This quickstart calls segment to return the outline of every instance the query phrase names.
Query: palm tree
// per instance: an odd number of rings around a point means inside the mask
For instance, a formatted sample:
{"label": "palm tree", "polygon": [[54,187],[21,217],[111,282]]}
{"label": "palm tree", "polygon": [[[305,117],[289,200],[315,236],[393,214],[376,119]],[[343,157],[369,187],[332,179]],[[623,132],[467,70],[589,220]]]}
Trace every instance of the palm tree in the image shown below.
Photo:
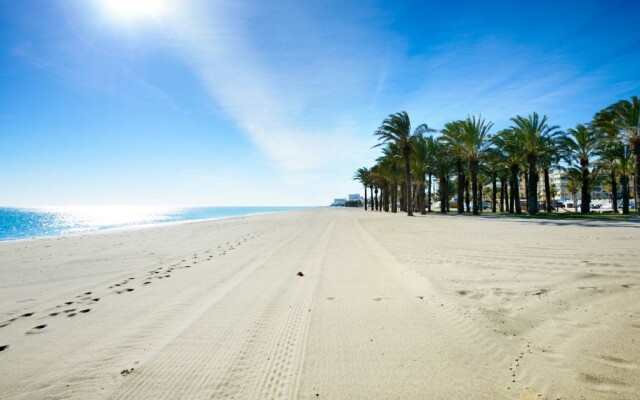
{"label": "palm tree", "polygon": [[396,158],[385,155],[385,149],[383,149],[383,155],[377,158],[375,166],[371,169],[372,173],[372,178],[375,182],[376,186],[380,191],[379,197],[376,190],[376,196],[378,199],[379,205],[377,208],[378,211],[383,211],[388,212],[392,202],[390,198],[393,194],[392,187],[395,180],[395,173],[397,162]]}
{"label": "palm tree", "polygon": [[426,151],[427,155],[426,166],[426,173],[428,177],[427,202],[427,206],[428,212],[431,212],[432,192],[432,181],[433,175],[437,175],[436,172],[436,140],[431,136],[426,136],[425,139]]}
{"label": "palm tree", "polygon": [[622,155],[624,144],[618,140],[609,138],[599,150],[597,155],[599,160],[598,161],[597,166],[600,171],[607,173],[612,195],[612,204],[613,212],[617,214],[618,212],[618,207],[617,203],[618,199],[617,195],[618,187],[618,182],[617,177],[619,170],[619,159]]}
{"label": "palm tree", "polygon": [[521,137],[515,134],[514,129],[504,129],[491,138],[491,142],[496,147],[494,151],[499,152],[499,157],[509,171],[510,176],[509,183],[511,193],[509,195],[509,212],[520,214],[521,210],[519,192],[518,177],[520,174],[520,168],[524,161],[525,154],[522,150]]}
{"label": "palm tree", "polygon": [[450,188],[449,175],[453,167],[453,161],[450,155],[448,146],[439,140],[433,140],[432,146],[433,162],[433,170],[438,179],[440,198],[440,212],[443,214],[448,211],[449,200],[451,191]]}
{"label": "palm tree", "polygon": [[465,173],[464,174],[465,169],[463,164],[464,156],[464,149],[458,137],[462,135],[462,121],[454,121],[452,122],[446,123],[444,129],[441,130],[442,136],[438,139],[448,146],[450,152],[454,157],[456,166],[457,184],[457,213],[461,215],[464,211],[464,190],[466,182]]}
{"label": "palm tree", "polygon": [[381,171],[386,181],[384,193],[385,193],[384,211],[389,211],[389,204],[391,207],[391,212],[396,213],[397,211],[398,197],[398,189],[399,183],[402,179],[402,162],[403,160],[401,148],[395,143],[388,143],[382,150],[382,155],[376,160],[381,166]]}
{"label": "palm tree", "polygon": [[429,151],[429,146],[427,140],[424,136],[420,136],[416,140],[412,154],[412,175],[416,177],[417,183],[418,206],[421,215],[426,214],[425,203],[425,176],[429,167],[430,156]]}
{"label": "palm tree", "polygon": [[582,124],[578,124],[575,129],[568,129],[568,135],[561,138],[560,143],[565,149],[567,153],[565,157],[568,163],[577,162],[580,168],[581,174],[581,196],[582,200],[581,207],[581,214],[588,214],[590,211],[590,204],[591,200],[590,191],[590,174],[589,167],[591,166],[590,159],[597,155],[602,145],[604,137],[601,131],[591,126],[586,126]]}
{"label": "palm tree", "polygon": [[478,216],[479,210],[478,176],[480,161],[486,154],[488,147],[488,133],[493,125],[492,121],[487,123],[480,117],[474,117],[467,117],[466,120],[455,122],[443,131],[443,141],[449,144],[463,159],[467,161],[471,177],[473,214]]}
{"label": "palm tree", "polygon": [[370,170],[365,167],[360,167],[355,173],[353,177],[353,180],[359,181],[364,187],[364,206],[365,212],[367,209],[367,188],[369,184],[370,176]]}
{"label": "palm tree", "polygon": [[[630,182],[629,176],[632,174],[633,162],[633,156],[628,144],[623,144],[618,159],[618,166],[620,174],[620,182],[622,189],[622,204],[623,214],[629,214]],[[638,206],[636,202],[636,210]]]}
{"label": "palm tree", "polygon": [[381,207],[378,198],[378,194],[379,190],[385,182],[383,175],[382,169],[379,163],[370,168],[370,174],[372,205],[372,211],[380,211]]}
{"label": "palm tree", "polygon": [[581,187],[582,175],[581,171],[575,168],[571,168],[566,172],[567,186],[567,191],[572,194],[574,203],[574,209],[577,213],[577,193]]}
{"label": "palm tree", "polygon": [[535,112],[526,118],[519,116],[511,119],[514,125],[512,127],[515,134],[521,139],[522,151],[524,152],[528,166],[527,170],[528,174],[527,181],[528,194],[527,203],[527,212],[531,215],[535,215],[539,210],[537,193],[538,173],[538,157],[543,154],[547,144],[547,140],[557,135],[559,126],[548,126],[546,116],[540,117]]}
{"label": "palm tree", "polygon": [[543,152],[539,158],[539,163],[543,173],[545,196],[546,209],[545,211],[549,213],[553,211],[552,200],[552,191],[555,198],[555,191],[551,189],[550,178],[550,170],[553,168],[558,169],[562,157],[560,143],[557,141],[562,137],[563,133],[559,132],[557,136],[548,138]]}
{"label": "palm tree", "polygon": [[[502,160],[499,153],[492,147],[488,147],[486,154],[484,167],[487,174],[490,178],[491,188],[491,194],[492,212],[495,213],[497,212],[497,182],[501,174],[503,168]],[[502,194],[501,196],[501,207],[500,211],[503,211],[503,205]],[[502,193],[502,187],[501,190],[501,195]]]}
{"label": "palm tree", "polygon": [[[612,130],[617,130],[629,146],[634,156],[635,164],[634,172],[635,178],[635,190],[636,196],[640,189],[640,99],[636,96],[632,96],[630,100],[622,100],[610,106],[606,109],[596,114],[595,120],[598,125],[608,127]],[[640,213],[640,207],[636,207],[637,212]]]}
{"label": "palm tree", "polygon": [[404,111],[398,113],[389,115],[375,133],[381,142],[378,146],[389,142],[397,144],[402,150],[402,154],[404,159],[405,168],[406,206],[408,216],[413,216],[411,189],[411,173],[410,162],[412,147],[418,136],[432,131],[427,125],[423,124],[418,127],[412,135],[411,130],[411,124],[408,114]]}

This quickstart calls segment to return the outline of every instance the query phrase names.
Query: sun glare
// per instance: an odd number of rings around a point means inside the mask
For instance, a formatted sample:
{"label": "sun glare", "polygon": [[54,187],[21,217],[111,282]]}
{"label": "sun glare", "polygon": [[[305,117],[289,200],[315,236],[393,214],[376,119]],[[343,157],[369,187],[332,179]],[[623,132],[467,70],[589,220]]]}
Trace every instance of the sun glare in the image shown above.
{"label": "sun glare", "polygon": [[120,22],[131,22],[145,20],[157,20],[161,18],[166,11],[167,7],[167,0],[100,0],[101,6],[105,14],[110,18]]}

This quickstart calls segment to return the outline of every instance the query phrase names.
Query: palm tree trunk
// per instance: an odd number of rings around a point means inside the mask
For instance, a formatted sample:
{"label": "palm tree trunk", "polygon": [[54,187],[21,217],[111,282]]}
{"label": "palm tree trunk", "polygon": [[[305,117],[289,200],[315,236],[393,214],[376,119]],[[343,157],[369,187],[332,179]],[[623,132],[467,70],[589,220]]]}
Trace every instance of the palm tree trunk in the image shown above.
{"label": "palm tree trunk", "polygon": [[497,210],[497,178],[495,172],[492,172],[492,213],[496,214]]}
{"label": "palm tree trunk", "polygon": [[516,214],[521,214],[522,211],[520,202],[519,193],[518,179],[519,171],[519,165],[515,164],[511,166],[512,177],[511,188],[511,201],[513,205],[511,212],[515,211]]}
{"label": "palm tree trunk", "polygon": [[612,197],[612,205],[614,214],[618,214],[617,199],[617,184],[615,170],[612,164],[611,177]]}
{"label": "palm tree trunk", "polygon": [[406,188],[407,192],[406,194],[406,198],[407,216],[413,216],[413,208],[412,199],[413,197],[411,192],[412,190],[412,179],[410,165],[411,145],[404,145],[403,152],[405,164],[406,184]]}
{"label": "palm tree trunk", "polygon": [[522,177],[521,178],[523,182],[525,189],[525,194],[526,208],[528,211],[529,205],[529,195],[528,176],[528,170],[524,169],[526,170],[522,173]]}
{"label": "palm tree trunk", "polygon": [[638,202],[638,190],[637,185],[640,184],[640,183],[638,180],[640,179],[637,175],[633,177],[634,181],[634,189],[635,187],[634,194],[634,204],[636,209],[636,213],[640,213],[640,208]]}
{"label": "palm tree trunk", "polygon": [[370,189],[371,205],[371,210],[374,211],[375,211],[374,206],[374,198],[373,189],[373,185],[372,185],[368,188]]}
{"label": "palm tree trunk", "polygon": [[537,194],[538,173],[537,172],[537,156],[531,153],[528,157],[529,168],[528,173],[527,185],[528,189],[527,198],[527,211],[529,215],[534,215],[538,213],[539,209]]}
{"label": "palm tree trunk", "polygon": [[425,199],[425,183],[424,174],[421,178],[421,181],[419,186],[418,195],[418,200],[420,212],[421,216],[426,214]]}
{"label": "palm tree trunk", "polygon": [[398,183],[394,180],[393,183],[391,187],[391,212],[394,213],[398,212],[398,202],[397,197],[398,199]]}
{"label": "palm tree trunk", "polygon": [[464,212],[463,206],[464,202],[464,186],[465,182],[464,175],[462,171],[462,161],[459,157],[456,160],[457,175],[458,179],[457,181],[458,185],[457,190],[457,201],[458,199],[457,213],[460,214]]}
{"label": "palm tree trunk", "polygon": [[510,190],[509,199],[509,213],[514,213],[515,211],[515,206],[514,187],[514,180],[513,175],[510,179],[509,186],[509,192]]}
{"label": "palm tree trunk", "polygon": [[381,194],[381,211],[388,212],[389,212],[389,197],[391,192],[390,191],[391,183],[387,183],[383,186],[383,190]]}
{"label": "palm tree trunk", "polygon": [[449,192],[449,189],[452,188],[453,183],[451,182],[450,177],[449,177],[445,175],[445,181],[446,187],[445,185],[446,201],[446,207],[447,213],[451,213],[451,202],[450,200],[451,196],[451,192]]}
{"label": "palm tree trunk", "polygon": [[549,168],[544,168],[544,178],[545,194],[546,208],[546,212],[550,213],[554,210],[553,209],[551,202],[551,192],[550,183],[549,172]]}
{"label": "palm tree trunk", "polygon": [[475,160],[470,162],[471,180],[473,203],[473,215],[479,215],[478,206],[478,162],[479,161]]}
{"label": "palm tree trunk", "polygon": [[465,200],[466,212],[470,212],[471,211],[470,206],[470,183],[468,179],[465,179],[465,196],[466,194]]}
{"label": "palm tree trunk", "polygon": [[448,184],[447,183],[446,176],[441,175],[439,178],[440,201],[440,213],[444,215],[447,211],[448,197],[447,192],[447,188]]}
{"label": "palm tree trunk", "polygon": [[581,214],[588,214],[590,211],[590,204],[591,200],[589,188],[589,178],[588,159],[580,159],[581,169],[582,174],[581,191]]}
{"label": "palm tree trunk", "polygon": [[634,157],[635,166],[634,177],[634,201],[637,215],[640,215],[640,208],[637,200],[638,194],[640,191],[640,138],[637,138],[633,141],[630,140],[631,147]]}
{"label": "palm tree trunk", "polygon": [[505,204],[507,209],[508,207],[508,196],[506,180],[502,177],[500,178],[501,184],[501,192],[500,207],[500,211],[501,213],[505,211]]}
{"label": "palm tree trunk", "polygon": [[377,212],[378,208],[378,188],[376,185],[375,190],[375,195],[374,199],[375,203],[375,209]]}
{"label": "palm tree trunk", "polygon": [[430,172],[428,175],[429,179],[428,180],[428,205],[427,205],[429,214],[432,210],[431,208],[432,198],[432,175]]}
{"label": "palm tree trunk", "polygon": [[367,187],[368,186],[364,185],[364,210],[367,211]]}
{"label": "palm tree trunk", "polygon": [[623,204],[622,211],[624,215],[628,215],[629,213],[629,202],[630,198],[629,187],[629,179],[628,175],[622,175],[620,178],[622,189],[622,198]]}

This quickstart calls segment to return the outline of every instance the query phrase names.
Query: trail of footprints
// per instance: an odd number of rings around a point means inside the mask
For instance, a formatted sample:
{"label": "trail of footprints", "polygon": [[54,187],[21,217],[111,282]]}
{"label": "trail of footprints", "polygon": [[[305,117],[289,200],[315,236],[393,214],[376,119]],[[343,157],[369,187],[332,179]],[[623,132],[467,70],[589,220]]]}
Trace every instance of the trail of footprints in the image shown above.
{"label": "trail of footprints", "polygon": [[[207,249],[201,257],[198,253],[193,254],[190,262],[183,259],[167,267],[161,266],[151,270],[141,278],[131,277],[108,286],[111,294],[120,295],[136,291],[132,286],[135,281],[140,281],[141,288],[150,285],[154,279],[169,279],[176,270],[191,268],[194,265],[212,260],[214,256],[212,252],[217,251],[218,255],[222,256],[236,249],[250,240],[255,239],[265,234],[268,230],[245,234],[235,240],[227,242],[214,248]],[[72,299],[45,310],[40,320],[62,317],[72,318],[92,311],[90,305],[94,305],[102,299],[99,297],[95,297],[93,291],[87,291]],[[0,328],[6,327],[20,319],[33,317],[37,312],[27,312],[0,323]],[[49,324],[43,323],[35,326],[25,332],[26,335],[36,335],[44,332]],[[0,344],[0,353],[10,348],[10,344]]]}

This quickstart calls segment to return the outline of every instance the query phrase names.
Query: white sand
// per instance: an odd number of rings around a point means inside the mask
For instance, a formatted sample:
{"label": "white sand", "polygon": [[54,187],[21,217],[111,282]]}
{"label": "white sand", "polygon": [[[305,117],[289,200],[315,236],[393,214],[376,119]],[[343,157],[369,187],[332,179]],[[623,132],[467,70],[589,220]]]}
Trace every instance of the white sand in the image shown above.
{"label": "white sand", "polygon": [[640,223],[625,221],[554,221],[446,216],[408,217],[357,210],[326,209],[81,236],[0,244],[0,346],[9,345],[0,354],[0,399],[72,398],[169,399],[222,398],[249,399],[293,398],[312,399],[534,399],[638,399],[640,391],[640,264],[637,251],[640,238]]}

